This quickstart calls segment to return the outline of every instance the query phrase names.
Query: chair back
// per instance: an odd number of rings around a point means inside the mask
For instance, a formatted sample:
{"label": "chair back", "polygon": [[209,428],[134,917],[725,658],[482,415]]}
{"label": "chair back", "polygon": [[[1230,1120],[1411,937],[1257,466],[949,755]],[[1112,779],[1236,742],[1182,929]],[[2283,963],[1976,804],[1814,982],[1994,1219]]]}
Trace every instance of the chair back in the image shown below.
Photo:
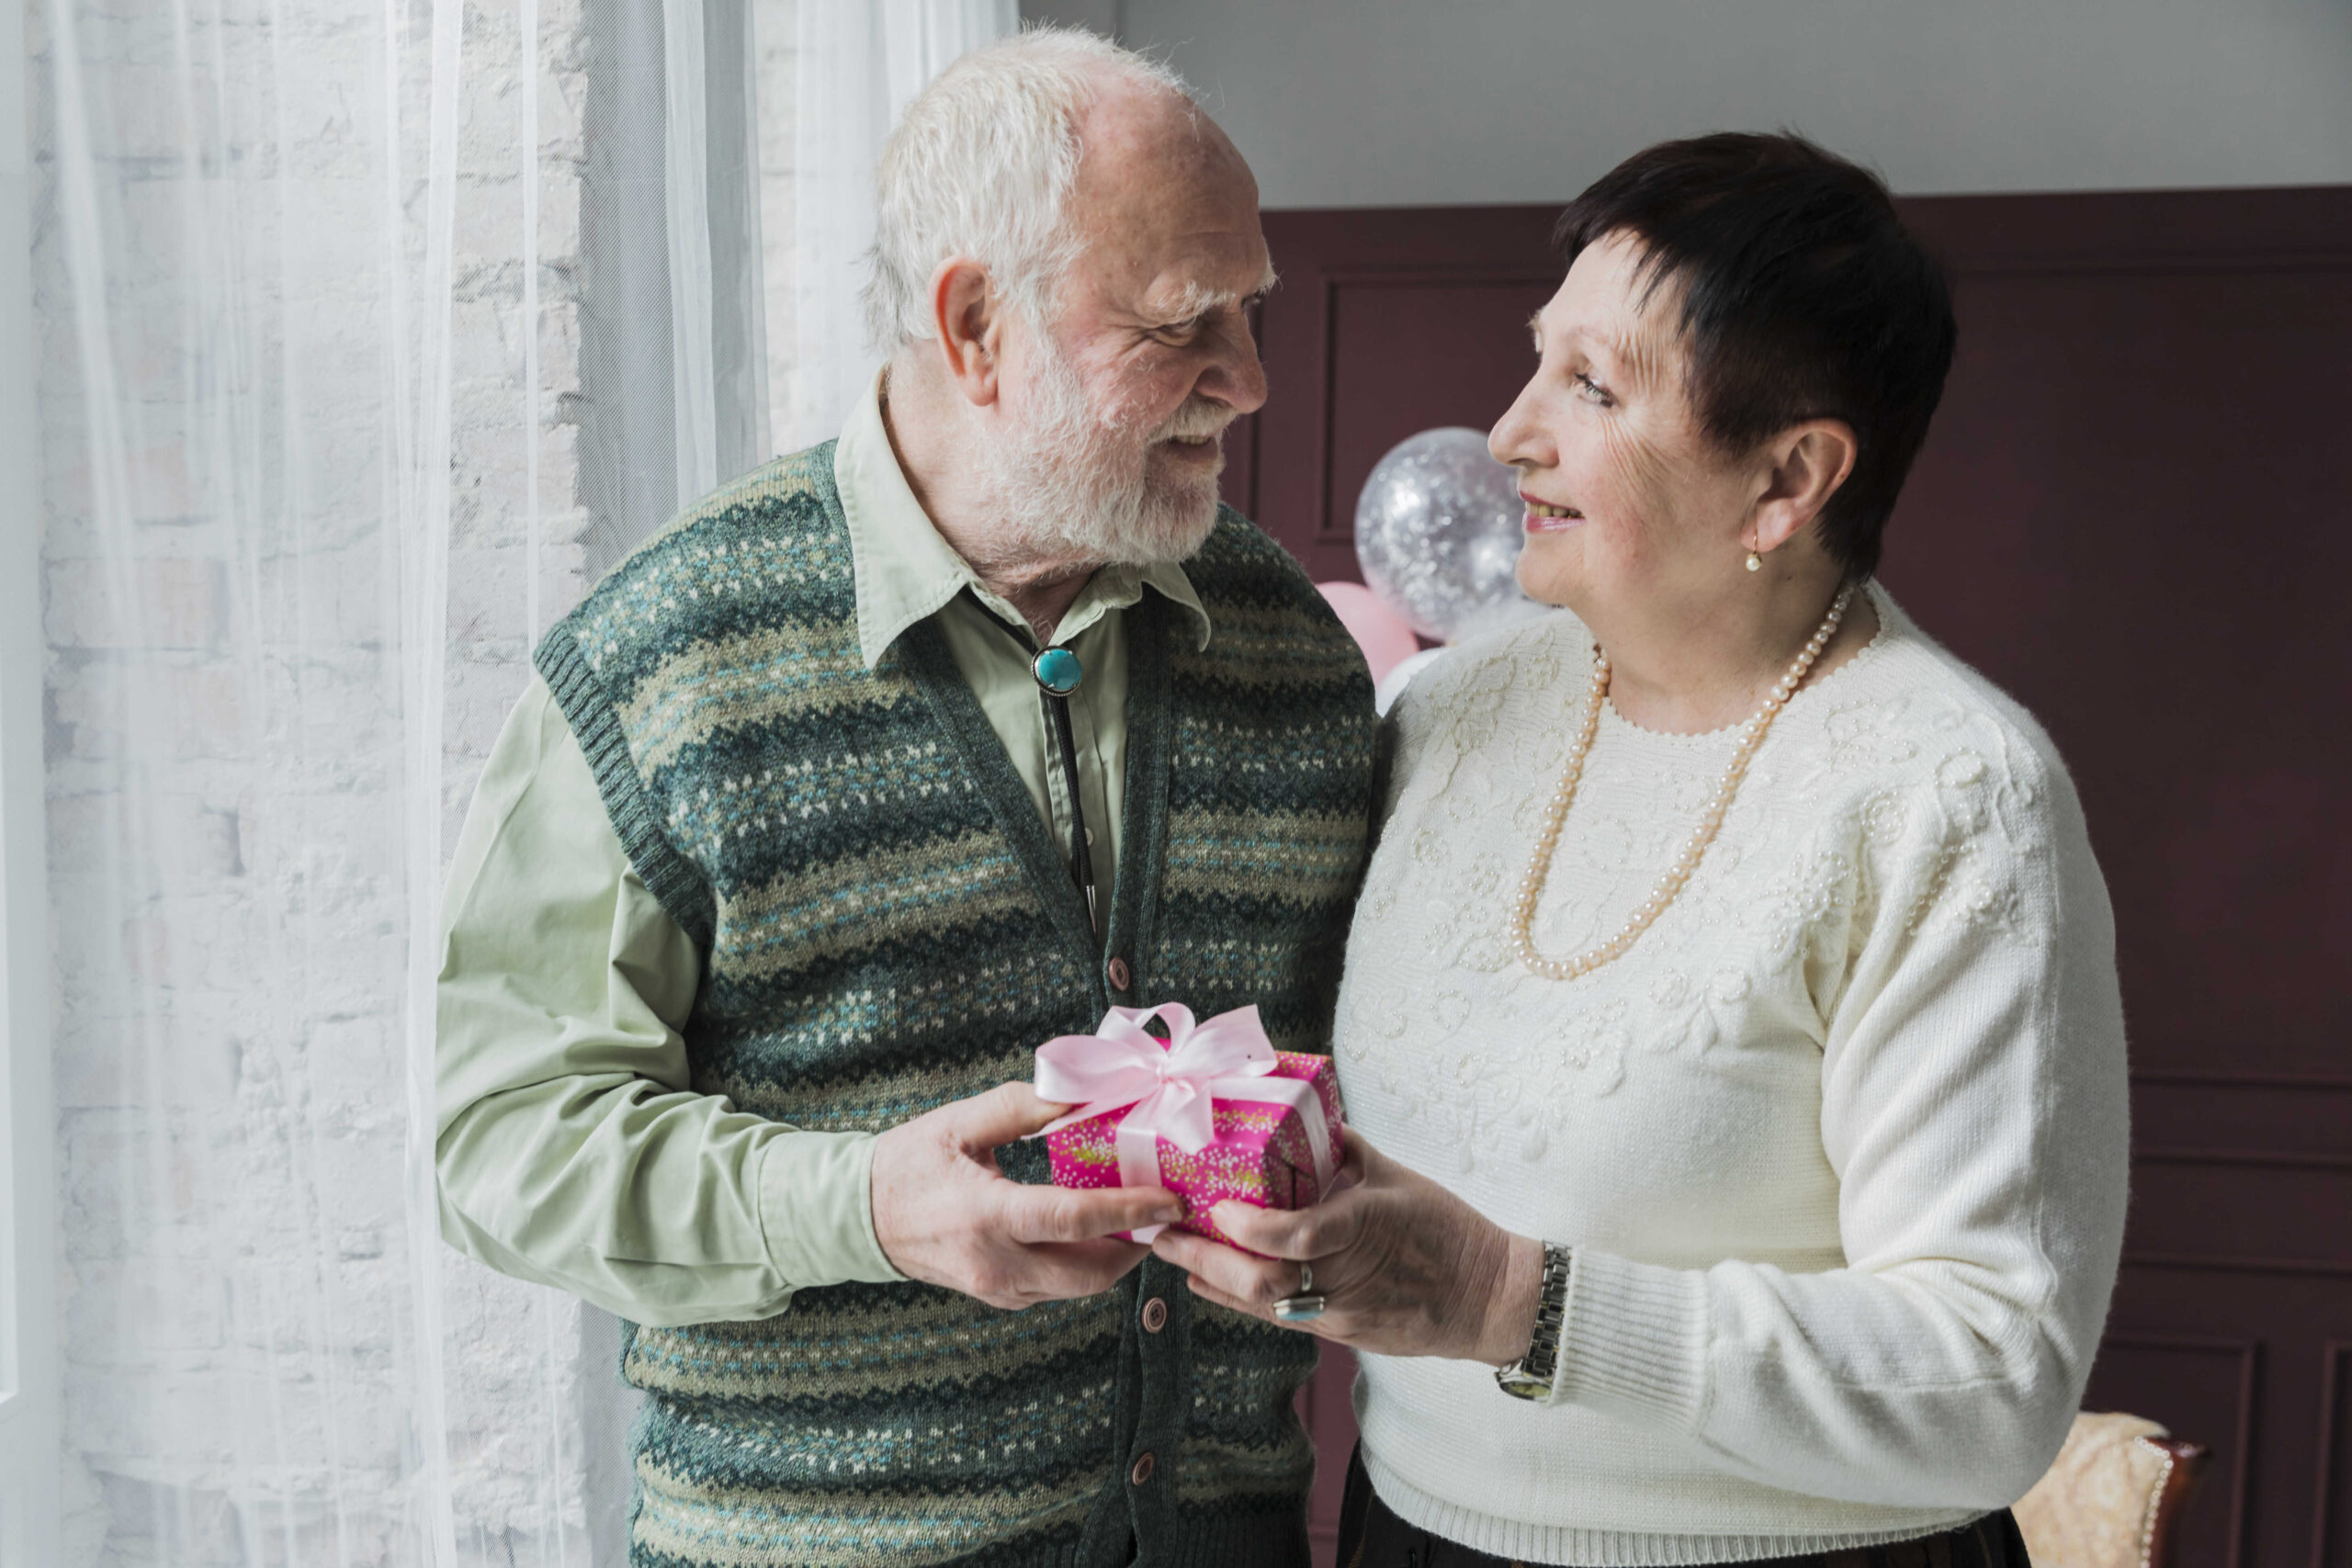
{"label": "chair back", "polygon": [[2179,1517],[2206,1468],[2210,1451],[2202,1445],[2175,1439],[2157,1423],[2126,1414],[2079,1414],[2055,1462],[2013,1510],[2035,1568],[2176,1568]]}

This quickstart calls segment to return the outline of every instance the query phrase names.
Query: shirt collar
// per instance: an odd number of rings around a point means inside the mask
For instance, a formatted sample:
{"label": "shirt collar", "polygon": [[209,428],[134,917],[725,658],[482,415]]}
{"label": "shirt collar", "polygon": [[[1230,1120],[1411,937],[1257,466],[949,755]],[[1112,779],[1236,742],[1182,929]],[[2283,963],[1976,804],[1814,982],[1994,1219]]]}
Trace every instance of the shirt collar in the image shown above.
{"label": "shirt collar", "polygon": [[[878,374],[849,414],[836,445],[832,463],[852,551],[859,647],[865,666],[869,671],[907,628],[935,614],[968,587],[989,609],[1017,626],[1022,619],[1010,604],[986,587],[934,527],[910,487],[890,444],[882,412],[882,374]],[[1198,648],[1206,649],[1213,630],[1207,614],[1182,567],[1170,561],[1145,567],[1104,567],[1084,587],[1059,628],[1065,638],[1074,637],[1110,611],[1136,604],[1146,586],[1189,611],[1195,624]]]}

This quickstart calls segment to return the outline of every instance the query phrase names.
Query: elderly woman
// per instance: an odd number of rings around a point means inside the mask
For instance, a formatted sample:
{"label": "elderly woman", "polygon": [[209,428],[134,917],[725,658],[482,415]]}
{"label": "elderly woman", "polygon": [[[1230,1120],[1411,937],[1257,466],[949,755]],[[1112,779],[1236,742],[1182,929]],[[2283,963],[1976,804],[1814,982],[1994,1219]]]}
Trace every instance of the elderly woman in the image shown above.
{"label": "elderly woman", "polygon": [[1924,634],[1871,579],[1885,523],[1939,397],[1955,338],[1946,288],[1871,175],[1793,137],[1724,135],[1651,148],[1593,185],[1562,218],[1567,276],[1532,323],[1538,365],[1490,444],[1522,477],[1525,589],[1568,612],[1453,651],[1400,704],[1386,819],[1351,936],[1334,1043],[1352,1128],[1351,1187],[1297,1215],[1225,1206],[1216,1217],[1251,1255],[1170,1230],[1155,1244],[1209,1298],[1363,1351],[1341,1562],[1359,1568],[1484,1563],[1696,1564],[1775,1560],[2025,1566],[2007,1506],[2053,1457],[2080,1398],[2117,1268],[2127,1177],[2124,1054],[2109,908],[2068,774],[2033,718]]}

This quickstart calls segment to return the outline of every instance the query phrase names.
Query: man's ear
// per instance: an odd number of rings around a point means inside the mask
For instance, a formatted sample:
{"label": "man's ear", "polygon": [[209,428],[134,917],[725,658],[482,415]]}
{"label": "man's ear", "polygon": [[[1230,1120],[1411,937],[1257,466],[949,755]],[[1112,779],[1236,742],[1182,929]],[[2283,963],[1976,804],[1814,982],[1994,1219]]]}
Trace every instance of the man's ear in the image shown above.
{"label": "man's ear", "polygon": [[950,257],[941,263],[930,282],[935,339],[946,376],[974,405],[986,406],[996,401],[1004,313],[985,265],[966,257]]}
{"label": "man's ear", "polygon": [[1840,420],[1817,419],[1789,427],[1767,443],[1763,454],[1768,464],[1759,495],[1753,503],[1742,542],[1758,554],[1769,554],[1811,524],[1850,474],[1859,447],[1851,426]]}

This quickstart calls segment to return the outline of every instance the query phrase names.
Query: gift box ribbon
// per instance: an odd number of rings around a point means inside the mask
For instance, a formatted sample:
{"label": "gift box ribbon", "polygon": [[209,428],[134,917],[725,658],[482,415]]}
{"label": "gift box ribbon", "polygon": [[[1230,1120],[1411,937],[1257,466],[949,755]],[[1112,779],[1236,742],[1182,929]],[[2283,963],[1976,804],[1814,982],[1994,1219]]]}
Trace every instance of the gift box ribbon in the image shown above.
{"label": "gift box ribbon", "polygon": [[[1147,1009],[1113,1007],[1092,1035],[1058,1036],[1038,1047],[1035,1091],[1046,1100],[1078,1105],[1034,1136],[1041,1136],[1119,1109],[1133,1107],[1116,1131],[1115,1145],[1124,1186],[1146,1187],[1162,1184],[1157,1145],[1162,1137],[1190,1154],[1199,1154],[1214,1141],[1214,1102],[1217,1100],[1280,1103],[1299,1112],[1321,1194],[1329,1193],[1334,1173],[1330,1131],[1319,1098],[1309,1082],[1273,1076],[1279,1063],[1254,1005],[1196,1021],[1189,1007],[1168,1003]],[[1156,1016],[1169,1028],[1164,1043],[1143,1027]],[[1148,1243],[1163,1226],[1135,1229],[1134,1238]]]}

